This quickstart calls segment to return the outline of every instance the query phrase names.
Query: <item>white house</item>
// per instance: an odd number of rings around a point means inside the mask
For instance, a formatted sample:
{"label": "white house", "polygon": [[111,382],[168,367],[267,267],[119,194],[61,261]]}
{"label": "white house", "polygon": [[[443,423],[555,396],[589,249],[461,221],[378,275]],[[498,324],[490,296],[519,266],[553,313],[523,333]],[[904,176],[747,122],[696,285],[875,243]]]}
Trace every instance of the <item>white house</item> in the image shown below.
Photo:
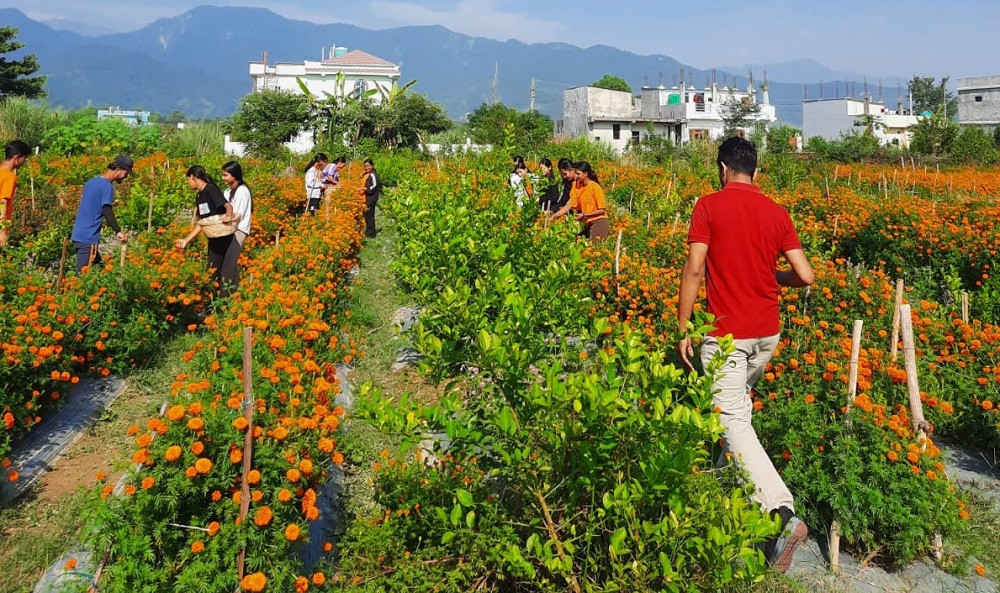
{"label": "white house", "polygon": [[[401,76],[398,65],[359,50],[349,51],[345,47],[331,46],[327,55],[327,49],[323,48],[320,61],[286,62],[277,62],[272,65],[268,62],[266,52],[262,61],[249,62],[249,71],[252,81],[252,93],[268,89],[281,90],[296,94],[302,94],[298,79],[302,81],[310,92],[319,99],[325,98],[327,92],[334,97],[374,90],[378,88],[388,92]],[[304,131],[285,145],[293,152],[302,154],[311,151],[315,145],[311,131]],[[242,155],[246,149],[241,143],[233,142],[226,135],[224,150],[229,154]],[[370,96],[376,104],[382,100],[381,92]]]}
{"label": "white house", "polygon": [[1000,125],[1000,76],[981,76],[958,79],[958,115],[959,123],[963,125],[976,125],[990,131]]}
{"label": "white house", "polygon": [[[301,79],[314,96],[323,98],[325,92],[338,97],[342,93],[362,92],[380,87],[387,92],[400,77],[400,71],[397,65],[359,50],[349,51],[345,48],[332,46],[328,58],[324,49],[321,61],[279,62],[271,65],[265,60],[249,62],[249,70],[255,92],[267,89],[285,90],[297,94],[302,93],[296,79]],[[380,101],[380,94],[372,97],[375,102]]]}
{"label": "white house", "polygon": [[881,102],[875,102],[870,99],[840,98],[808,100],[803,103],[803,135],[806,139],[817,136],[833,141],[844,135],[862,131],[859,123],[865,115],[873,118],[873,133],[882,146],[894,145],[908,149],[912,136],[912,128],[920,121],[918,116],[901,114],[889,109]]}
{"label": "white house", "polygon": [[754,107],[748,117],[752,126],[759,124],[768,126],[777,120],[775,107],[770,104],[766,84],[761,87],[762,98],[759,103],[752,87],[746,92],[716,85],[701,90],[687,87],[684,83],[679,87],[643,87],[639,97],[633,97],[631,93],[591,87],[576,87],[564,91],[564,118],[555,122],[555,136],[564,138],[584,136],[593,141],[605,142],[621,152],[651,133],[678,144],[698,139],[718,139],[724,135],[725,122],[734,104]]}

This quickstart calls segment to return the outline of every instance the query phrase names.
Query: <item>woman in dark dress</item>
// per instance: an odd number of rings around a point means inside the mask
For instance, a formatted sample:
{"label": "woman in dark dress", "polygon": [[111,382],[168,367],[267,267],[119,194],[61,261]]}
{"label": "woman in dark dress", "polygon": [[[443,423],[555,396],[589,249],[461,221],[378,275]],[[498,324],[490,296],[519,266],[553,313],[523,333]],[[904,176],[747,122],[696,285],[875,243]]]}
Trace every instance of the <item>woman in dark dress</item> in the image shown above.
{"label": "woman in dark dress", "polygon": [[365,174],[363,182],[363,189],[360,191],[365,198],[366,208],[365,216],[366,230],[366,237],[371,238],[376,237],[375,216],[375,209],[382,192],[382,188],[381,181],[371,159],[365,159],[363,164]]}
{"label": "woman in dark dress", "polygon": [[[197,192],[195,212],[195,218],[199,220],[214,215],[223,215],[223,222],[230,222],[233,218],[233,207],[224,197],[222,193],[203,167],[199,165],[194,165],[187,170],[187,180],[189,187]],[[223,264],[231,243],[234,239],[233,234],[221,237],[208,238],[208,255],[209,265],[213,272],[213,279],[220,284],[221,290],[223,297],[229,293],[229,287],[235,285],[237,278],[226,278],[222,276]],[[195,224],[191,232],[184,238],[177,240],[175,244],[177,248],[184,249],[202,230],[200,225]]]}

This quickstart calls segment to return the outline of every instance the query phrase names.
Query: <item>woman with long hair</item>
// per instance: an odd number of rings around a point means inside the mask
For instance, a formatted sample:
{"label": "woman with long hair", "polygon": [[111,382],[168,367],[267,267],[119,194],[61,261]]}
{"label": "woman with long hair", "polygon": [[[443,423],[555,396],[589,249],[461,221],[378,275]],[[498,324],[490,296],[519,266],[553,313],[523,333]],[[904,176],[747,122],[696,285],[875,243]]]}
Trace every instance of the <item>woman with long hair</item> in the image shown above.
{"label": "woman with long hair", "polygon": [[323,178],[322,173],[328,162],[328,157],[323,153],[316,153],[311,160],[304,171],[305,175],[305,185],[307,197],[307,211],[314,217],[319,206],[323,193]]}
{"label": "woman with long hair", "polygon": [[579,211],[575,218],[584,224],[583,235],[593,242],[599,241],[607,237],[609,230],[609,223],[606,212],[606,205],[605,194],[591,165],[585,161],[579,161],[573,165],[573,174],[576,181],[576,191],[572,193],[570,201],[557,212],[551,216],[551,220],[557,220],[563,217],[572,209]]}
{"label": "woman with long hair", "polygon": [[[222,222],[231,222],[234,216],[233,206],[225,198],[219,188],[201,165],[193,165],[186,171],[188,187],[197,192],[195,203],[195,219],[201,219],[216,215],[223,215]],[[223,276],[223,266],[226,254],[234,238],[233,234],[220,237],[208,238],[208,257],[210,268],[214,270],[213,279],[220,284],[220,293],[223,297],[228,294],[234,278],[230,276]],[[175,246],[183,250],[202,230],[200,225],[195,224],[191,232],[185,237],[176,241]]]}
{"label": "woman with long hair", "polygon": [[522,206],[526,198],[532,195],[532,189],[528,180],[528,169],[523,159],[516,157],[514,161],[513,169],[509,177],[509,183],[515,192],[515,201],[519,207]]}
{"label": "woman with long hair", "polygon": [[372,159],[369,158],[364,160],[363,166],[365,174],[363,180],[363,188],[359,191],[365,198],[366,208],[365,215],[366,233],[366,237],[371,238],[376,237],[375,214],[375,209],[382,192],[382,185]]}
{"label": "woman with long hair", "polygon": [[552,163],[549,158],[544,157],[539,161],[538,180],[537,185],[545,189],[539,193],[539,204],[542,211],[549,212],[554,212],[558,210],[557,205],[559,201],[560,188],[555,179],[552,169]]}
{"label": "woman with long hair", "polygon": [[222,166],[221,179],[227,187],[223,193],[225,199],[231,204],[234,214],[239,216],[238,226],[224,259],[221,275],[232,279],[232,290],[238,289],[239,284],[239,271],[238,262],[244,243],[250,232],[250,221],[252,209],[252,195],[243,178],[242,166],[236,161],[229,161]]}

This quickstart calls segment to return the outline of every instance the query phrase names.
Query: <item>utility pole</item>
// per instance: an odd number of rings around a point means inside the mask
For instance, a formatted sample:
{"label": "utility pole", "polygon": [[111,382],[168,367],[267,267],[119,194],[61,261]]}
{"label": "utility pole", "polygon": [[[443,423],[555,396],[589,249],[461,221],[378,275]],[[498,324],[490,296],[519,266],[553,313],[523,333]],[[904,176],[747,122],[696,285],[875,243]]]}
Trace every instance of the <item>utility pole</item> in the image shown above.
{"label": "utility pole", "polygon": [[942,107],[945,118],[946,120],[948,116],[947,109],[947,95],[945,83],[942,77],[941,89],[942,87]]}
{"label": "utility pole", "polygon": [[535,111],[536,87],[536,80],[533,76],[531,79],[529,109],[530,113]]}
{"label": "utility pole", "polygon": [[495,71],[493,79],[492,88],[492,100],[491,104],[497,104],[497,95],[498,73],[498,62],[495,62]]}

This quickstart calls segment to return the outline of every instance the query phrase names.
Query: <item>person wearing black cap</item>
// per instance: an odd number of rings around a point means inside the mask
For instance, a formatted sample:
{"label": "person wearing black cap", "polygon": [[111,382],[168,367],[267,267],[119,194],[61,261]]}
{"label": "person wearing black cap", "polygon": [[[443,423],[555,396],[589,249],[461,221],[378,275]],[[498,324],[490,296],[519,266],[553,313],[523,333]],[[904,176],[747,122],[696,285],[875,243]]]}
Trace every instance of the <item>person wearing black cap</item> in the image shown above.
{"label": "person wearing black cap", "polygon": [[78,275],[84,267],[101,263],[101,257],[98,248],[102,223],[107,222],[108,226],[116,232],[116,237],[123,243],[127,242],[128,238],[115,219],[113,211],[114,191],[113,183],[119,183],[132,173],[133,161],[129,156],[118,155],[102,174],[89,180],[84,186],[71,237],[76,247],[76,268]]}

